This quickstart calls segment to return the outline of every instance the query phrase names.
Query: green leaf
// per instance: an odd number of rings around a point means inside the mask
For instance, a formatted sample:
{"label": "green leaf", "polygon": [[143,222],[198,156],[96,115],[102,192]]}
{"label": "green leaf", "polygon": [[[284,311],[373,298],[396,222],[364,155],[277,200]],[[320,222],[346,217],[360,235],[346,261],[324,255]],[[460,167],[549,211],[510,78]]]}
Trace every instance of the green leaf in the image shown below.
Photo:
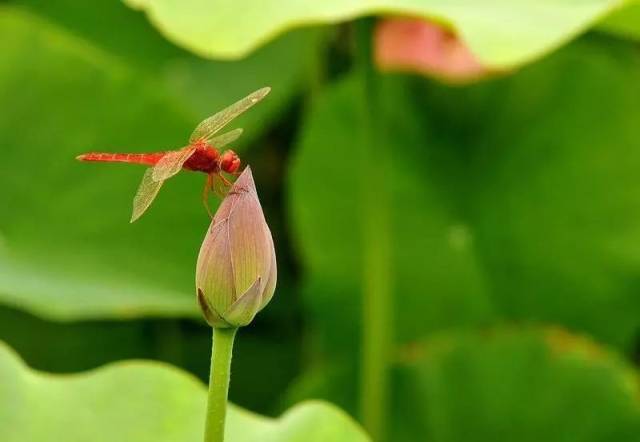
{"label": "green leaf", "polygon": [[[84,7],[70,16],[84,25],[74,29],[74,21],[49,9],[46,3],[30,2],[29,7],[0,7],[0,91],[6,111],[0,119],[0,148],[2,152],[0,207],[0,302],[25,309],[44,317],[62,320],[148,316],[198,316],[193,283],[197,251],[209,221],[200,199],[204,177],[185,173],[169,181],[146,216],[133,226],[128,224],[133,196],[144,169],[133,166],[80,164],[73,157],[87,151],[144,151],[174,149],[183,145],[200,118],[229,104],[268,80],[278,89],[253,110],[240,118],[250,139],[260,133],[291,98],[306,68],[306,58],[302,55],[289,65],[284,61],[305,51],[311,34],[290,35],[241,62],[206,62],[168,45],[163,39],[152,37],[153,29],[122,4],[114,3],[121,11],[105,8],[104,20],[113,17],[107,33],[99,9]],[[131,62],[140,55],[128,49],[132,42],[118,39],[112,29],[121,26],[127,36],[142,42],[148,55],[145,66]],[[75,3],[67,1],[62,8],[70,11]],[[101,23],[93,28],[85,23]]]}
{"label": "green leaf", "polygon": [[493,288],[494,301],[504,315],[515,320],[543,320],[590,333],[605,342],[627,349],[633,347],[640,321],[635,313],[640,307],[637,292],[640,269],[640,207],[637,202],[640,186],[640,153],[638,149],[640,112],[640,58],[636,47],[629,42],[606,38],[588,38],[512,78],[497,83],[492,95],[478,111],[491,117],[489,125],[471,135],[472,150],[466,160],[472,177],[468,189],[468,207],[478,253]]}
{"label": "green leaf", "polygon": [[201,55],[216,58],[234,58],[245,54],[274,36],[289,29],[311,24],[336,23],[371,14],[392,14],[416,16],[443,22],[457,29],[483,63],[494,68],[504,69],[530,61],[543,55],[585,30],[611,10],[620,4],[620,0],[530,0],[510,1],[470,0],[453,2],[446,0],[371,0],[302,2],[297,0],[285,0],[274,4],[256,0],[231,1],[227,0],[190,0],[179,2],[167,0],[124,0],[129,6],[146,11],[150,19],[167,38]]}
{"label": "green leaf", "polygon": [[[0,70],[0,91],[11,110],[0,119],[0,139],[4,160],[0,181],[5,190],[0,197],[0,238],[0,292],[4,301],[52,317],[80,315],[98,316],[104,311],[121,316],[146,312],[184,314],[193,310],[192,300],[160,273],[157,277],[145,273],[158,265],[133,254],[127,257],[122,246],[138,244],[141,252],[154,236],[136,238],[135,230],[125,230],[127,214],[130,210],[130,201],[141,170],[108,169],[75,162],[74,157],[83,151],[104,148],[179,145],[180,134],[187,134],[189,127],[185,114],[171,110],[173,103],[152,87],[138,84],[134,73],[116,59],[92,46],[27,13],[5,7],[0,12],[0,48],[4,55]],[[147,113],[156,107],[152,120]]]}
{"label": "green leaf", "polygon": [[[358,89],[354,77],[340,83],[318,102],[310,114],[291,168],[291,210],[297,239],[307,270],[306,298],[328,352],[344,354],[352,364],[359,337],[362,270],[361,241],[375,241],[376,237],[362,238],[360,203],[365,193],[386,185],[391,193],[392,257],[395,339],[399,342],[420,338],[433,330],[477,324],[504,317],[516,320],[544,320],[584,331],[621,348],[630,348],[639,325],[637,287],[640,264],[636,244],[640,243],[640,230],[637,195],[640,190],[638,140],[640,136],[640,87],[640,60],[633,45],[611,39],[591,37],[510,78],[468,88],[447,88],[436,84],[412,83],[407,77],[381,77],[377,140],[388,154],[378,160],[389,179],[381,183],[378,176],[363,176],[364,170],[350,153],[358,143],[362,122],[358,107]],[[363,191],[360,182],[371,184]]]}
{"label": "green leaf", "polygon": [[553,442],[570,441],[592,442],[605,441],[636,441],[640,427],[640,405],[638,401],[638,378],[631,368],[589,341],[558,329],[537,329],[500,328],[481,333],[454,333],[435,337],[414,346],[403,356],[404,361],[397,371],[398,385],[395,408],[399,410],[402,404],[411,403],[412,413],[397,413],[394,440],[412,441],[417,433],[425,440],[436,442],[493,441],[499,440],[528,442],[545,441]]}
{"label": "green leaf", "polygon": [[640,2],[636,0],[628,2],[628,5],[615,11],[604,19],[599,25],[598,29],[615,34],[622,37],[636,39],[636,40],[640,39]]}
{"label": "green leaf", "polygon": [[193,126],[216,111],[225,107],[259,88],[267,85],[273,87],[268,99],[238,119],[246,129],[238,144],[245,146],[273,123],[300,88],[315,54],[314,49],[318,43],[319,31],[307,29],[288,34],[257,51],[252,55],[237,61],[220,61],[204,60],[174,46],[161,37],[153,27],[138,13],[128,8],[121,2],[110,0],[95,0],[89,5],[80,0],[59,0],[54,3],[40,0],[12,0],[35,14],[55,23],[63,30],[72,34],[81,40],[123,61],[129,67],[147,76],[147,81],[153,81],[156,87],[176,99],[178,105],[190,112],[194,119]]}
{"label": "green leaf", "polygon": [[[376,176],[365,177],[354,155],[362,127],[356,78],[350,77],[333,87],[311,110],[291,168],[291,212],[306,271],[305,299],[316,328],[319,355],[311,372],[293,387],[292,397],[327,397],[353,411],[361,329],[378,325],[361,323],[363,277],[361,240],[376,241],[375,235],[365,239],[361,230],[360,202],[365,194],[385,185],[390,190],[393,249],[391,255],[394,338],[397,346],[419,340],[436,330],[473,326],[504,318],[522,322],[541,321],[563,324],[627,351],[632,347],[639,326],[637,284],[640,269],[636,244],[640,243],[637,195],[640,190],[638,140],[640,136],[640,87],[640,62],[634,45],[608,38],[588,38],[510,78],[465,88],[446,88],[435,83],[411,82],[411,78],[382,76],[375,138],[389,154],[377,159],[389,180],[381,184]],[[370,187],[363,190],[359,183],[369,181]]]}
{"label": "green leaf", "polygon": [[[397,339],[403,341],[439,328],[482,323],[493,316],[482,275],[469,236],[469,226],[456,208],[437,188],[430,163],[438,160],[424,141],[428,131],[420,111],[412,105],[406,83],[390,78],[381,83],[379,112],[384,126],[374,134],[381,150],[387,153],[378,163],[386,169],[386,181],[381,182],[378,173],[368,176],[351,153],[355,151],[364,129],[363,117],[358,111],[358,78],[351,77],[329,89],[318,101],[309,115],[290,168],[291,210],[296,236],[307,271],[306,298],[332,352],[341,351],[352,359],[360,334],[360,287],[364,273],[361,266],[363,241],[376,241],[375,235],[363,238],[361,205],[366,191],[374,193],[384,185],[391,191],[390,221],[393,249],[391,266],[393,274],[394,311]],[[360,183],[369,183],[364,190]]]}
{"label": "green leaf", "polygon": [[[319,354],[312,371],[294,386],[292,397],[324,396],[352,410],[362,328],[377,324],[361,324],[359,302],[364,302],[361,240],[376,241],[375,235],[362,240],[360,202],[365,192],[376,192],[379,186],[388,186],[392,203],[390,211],[394,249],[391,254],[394,338],[398,347],[419,341],[435,330],[468,327],[501,319],[557,323],[585,333],[625,351],[631,350],[640,323],[638,297],[640,227],[637,198],[640,193],[640,151],[640,106],[640,59],[635,45],[611,38],[586,38],[512,77],[466,88],[449,88],[434,83],[414,82],[408,77],[382,76],[375,138],[389,154],[377,159],[389,182],[376,182],[376,176],[366,177],[353,155],[362,125],[357,80],[351,76],[338,84],[316,103],[309,116],[291,171],[291,209],[297,241],[306,265],[306,300],[318,332]],[[359,183],[368,181],[372,184],[363,190]]]}
{"label": "green leaf", "polygon": [[[37,372],[30,369],[4,344],[0,342],[0,423],[0,439],[7,442],[42,441],[121,441],[125,442],[198,441],[202,439],[206,404],[206,388],[193,377],[168,365],[150,362],[119,362],[86,373],[60,376]],[[322,442],[326,441],[365,442],[370,440],[347,415],[329,404],[316,401],[298,405],[277,419],[263,417],[230,405],[225,440],[232,442]]]}

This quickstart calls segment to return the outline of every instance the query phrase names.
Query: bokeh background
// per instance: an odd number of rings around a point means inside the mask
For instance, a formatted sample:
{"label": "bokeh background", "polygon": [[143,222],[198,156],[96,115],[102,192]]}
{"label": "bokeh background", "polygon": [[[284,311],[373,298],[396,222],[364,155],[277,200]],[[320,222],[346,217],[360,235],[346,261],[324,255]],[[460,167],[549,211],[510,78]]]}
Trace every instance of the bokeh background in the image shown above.
{"label": "bokeh background", "polygon": [[[601,0],[595,1],[413,3],[370,9],[323,2],[321,7],[217,1],[210,8],[197,2],[139,1],[14,0],[0,3],[0,337],[32,368],[52,373],[75,373],[125,359],[152,359],[166,362],[207,380],[211,333],[197,310],[193,288],[196,256],[209,221],[199,199],[204,176],[183,172],[167,183],[149,212],[136,224],[128,224],[132,199],[144,169],[129,165],[80,164],[73,157],[86,151],[141,152],[181,147],[198,121],[264,85],[273,87],[268,98],[232,123],[246,132],[234,147],[253,170],[261,200],[276,243],[279,279],[274,301],[237,337],[230,397],[238,406],[273,417],[306,398],[327,399],[360,421],[377,441],[640,441],[640,393],[637,374],[640,324],[640,5]],[[422,17],[395,27],[382,12]],[[349,21],[353,16],[374,14],[378,21]]]}

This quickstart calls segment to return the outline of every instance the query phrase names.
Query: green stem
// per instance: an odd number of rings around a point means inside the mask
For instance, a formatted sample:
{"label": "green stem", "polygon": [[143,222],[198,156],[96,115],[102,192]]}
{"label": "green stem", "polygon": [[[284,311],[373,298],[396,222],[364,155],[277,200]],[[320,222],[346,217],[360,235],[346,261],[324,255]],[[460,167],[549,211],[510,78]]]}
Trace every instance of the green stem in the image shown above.
{"label": "green stem", "polygon": [[237,329],[235,328],[224,329],[220,328],[213,328],[213,337],[211,363],[205,433],[205,442],[224,442],[225,421],[227,405],[227,401],[230,378],[230,372],[233,344]]}
{"label": "green stem", "polygon": [[391,245],[390,200],[387,189],[389,178],[385,167],[381,167],[380,159],[387,155],[382,149],[383,129],[378,119],[379,107],[377,97],[376,73],[372,64],[372,39],[373,19],[365,18],[356,23],[357,62],[361,78],[361,94],[362,134],[359,159],[359,166],[363,171],[360,185],[362,200],[363,265],[362,282],[362,347],[360,401],[360,411],[363,424],[375,441],[384,441],[386,436],[389,396],[388,372],[393,341],[391,282]]}

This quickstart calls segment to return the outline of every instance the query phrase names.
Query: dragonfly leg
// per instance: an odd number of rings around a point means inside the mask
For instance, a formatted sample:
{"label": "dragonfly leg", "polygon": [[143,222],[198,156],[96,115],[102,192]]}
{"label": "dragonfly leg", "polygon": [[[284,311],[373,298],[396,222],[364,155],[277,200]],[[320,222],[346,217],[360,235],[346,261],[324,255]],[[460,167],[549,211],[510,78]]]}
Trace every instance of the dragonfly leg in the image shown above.
{"label": "dragonfly leg", "polygon": [[224,177],[221,173],[218,173],[213,176],[213,179],[215,184],[213,189],[217,196],[223,198],[227,195],[228,191],[232,184],[229,180]]}
{"label": "dragonfly leg", "polygon": [[232,183],[225,177],[220,172],[219,176],[224,185],[228,187],[231,187]]}
{"label": "dragonfly leg", "polygon": [[209,193],[212,188],[213,188],[213,182],[212,177],[211,175],[207,175],[207,180],[206,180],[202,195],[202,200],[206,210],[211,219],[215,218],[214,217],[209,206]]}
{"label": "dragonfly leg", "polygon": [[220,175],[216,174],[211,176],[211,188],[217,197],[224,198],[225,194],[225,193],[221,188],[221,180],[219,179]]}

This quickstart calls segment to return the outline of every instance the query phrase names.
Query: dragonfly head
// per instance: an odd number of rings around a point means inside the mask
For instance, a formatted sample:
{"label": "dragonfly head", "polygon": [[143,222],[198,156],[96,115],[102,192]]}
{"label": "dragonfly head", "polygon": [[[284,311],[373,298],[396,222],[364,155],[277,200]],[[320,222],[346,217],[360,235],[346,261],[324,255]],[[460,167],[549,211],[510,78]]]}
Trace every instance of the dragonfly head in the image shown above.
{"label": "dragonfly head", "polygon": [[241,165],[241,161],[238,155],[232,150],[225,150],[220,157],[220,169],[225,172],[232,174],[238,171]]}

